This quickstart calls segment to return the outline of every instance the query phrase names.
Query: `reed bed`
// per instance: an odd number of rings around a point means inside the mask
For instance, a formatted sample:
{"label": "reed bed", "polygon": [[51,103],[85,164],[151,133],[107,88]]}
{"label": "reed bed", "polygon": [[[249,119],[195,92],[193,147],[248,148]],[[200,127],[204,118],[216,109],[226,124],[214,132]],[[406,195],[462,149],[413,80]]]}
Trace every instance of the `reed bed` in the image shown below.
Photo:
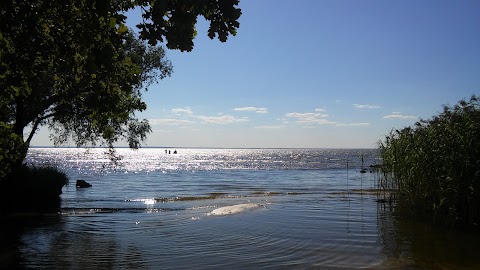
{"label": "reed bed", "polygon": [[8,214],[11,212],[56,212],[60,207],[61,200],[60,195],[64,186],[68,185],[69,180],[65,173],[53,166],[47,166],[39,167],[22,165],[0,181],[0,217],[4,214]]}
{"label": "reed bed", "polygon": [[480,219],[480,98],[474,95],[468,100],[462,100],[453,106],[444,105],[443,112],[429,120],[421,120],[413,126],[391,131],[384,141],[379,142],[379,149],[383,162],[382,167],[384,184],[394,188],[398,196],[398,207],[419,215],[433,216],[434,221],[448,225],[464,225],[478,227]]}

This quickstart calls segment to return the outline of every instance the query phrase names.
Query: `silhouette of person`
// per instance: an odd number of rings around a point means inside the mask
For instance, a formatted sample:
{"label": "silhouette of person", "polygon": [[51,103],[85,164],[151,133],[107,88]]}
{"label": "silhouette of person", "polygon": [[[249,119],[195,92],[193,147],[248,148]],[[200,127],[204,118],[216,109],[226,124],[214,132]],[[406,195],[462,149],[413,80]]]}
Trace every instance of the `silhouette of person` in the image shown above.
{"label": "silhouette of person", "polygon": [[173,154],[177,154],[177,150],[176,149],[173,153]]}

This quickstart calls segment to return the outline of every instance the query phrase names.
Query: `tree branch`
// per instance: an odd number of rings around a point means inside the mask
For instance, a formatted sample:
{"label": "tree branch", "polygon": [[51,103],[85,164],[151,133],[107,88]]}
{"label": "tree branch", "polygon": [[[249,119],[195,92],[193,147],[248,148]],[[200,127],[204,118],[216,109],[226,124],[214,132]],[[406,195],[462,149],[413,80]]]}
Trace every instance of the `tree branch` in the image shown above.
{"label": "tree branch", "polygon": [[29,146],[32,138],[38,128],[38,127],[41,123],[43,121],[56,115],[56,113],[51,113],[41,117],[40,117],[36,119],[31,131],[25,143]]}

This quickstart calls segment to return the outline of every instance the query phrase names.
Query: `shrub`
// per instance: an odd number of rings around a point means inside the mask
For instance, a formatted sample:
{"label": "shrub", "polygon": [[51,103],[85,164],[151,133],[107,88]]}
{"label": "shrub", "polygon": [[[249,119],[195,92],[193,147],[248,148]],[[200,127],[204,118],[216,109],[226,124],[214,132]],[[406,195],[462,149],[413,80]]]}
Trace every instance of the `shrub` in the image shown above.
{"label": "shrub", "polygon": [[480,98],[472,96],[469,101],[462,100],[455,106],[444,106],[443,112],[429,120],[421,120],[412,127],[407,127],[401,130],[394,130],[379,144],[380,152],[383,159],[383,169],[385,174],[393,174],[392,178],[399,193],[399,206],[410,209],[419,214],[431,214],[437,222],[453,225],[477,225],[480,221],[480,139]]}
{"label": "shrub", "polygon": [[40,167],[30,167],[25,165],[20,168],[15,170],[2,180],[1,186],[2,200],[2,205],[6,211],[48,212],[57,211],[60,207],[60,196],[63,186],[68,185],[68,178],[65,173],[52,166]]}

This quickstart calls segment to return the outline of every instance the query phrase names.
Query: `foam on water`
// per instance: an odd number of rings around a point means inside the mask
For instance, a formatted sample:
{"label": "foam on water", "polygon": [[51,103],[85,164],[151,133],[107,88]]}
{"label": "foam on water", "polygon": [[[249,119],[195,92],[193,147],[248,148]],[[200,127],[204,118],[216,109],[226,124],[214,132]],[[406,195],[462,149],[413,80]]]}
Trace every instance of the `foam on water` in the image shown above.
{"label": "foam on water", "polygon": [[245,204],[241,204],[229,206],[221,207],[214,210],[209,213],[208,215],[227,215],[240,213],[244,212],[248,210],[252,210],[261,207],[261,205],[259,204],[252,203],[249,203]]}

